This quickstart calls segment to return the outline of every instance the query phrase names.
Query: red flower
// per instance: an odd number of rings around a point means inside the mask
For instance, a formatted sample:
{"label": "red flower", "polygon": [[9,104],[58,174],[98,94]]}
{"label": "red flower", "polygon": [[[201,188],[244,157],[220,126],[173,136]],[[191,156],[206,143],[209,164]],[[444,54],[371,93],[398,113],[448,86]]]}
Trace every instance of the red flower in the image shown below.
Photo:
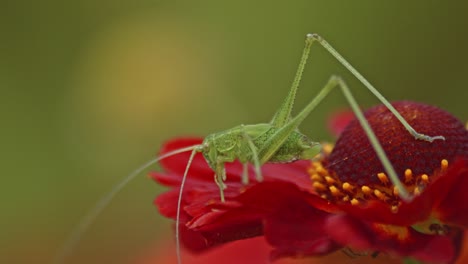
{"label": "red flower", "polygon": [[[248,185],[241,185],[242,165],[237,162],[226,164],[227,176],[226,203],[221,203],[219,195],[219,189],[213,181],[213,173],[201,155],[197,155],[190,169],[183,196],[180,228],[182,242],[186,248],[198,252],[232,241],[262,235],[274,249],[271,255],[273,259],[288,256],[314,256],[327,254],[341,248],[366,253],[382,252],[401,257],[408,257],[431,263],[453,263],[459,254],[464,230],[468,227],[468,194],[464,191],[468,186],[468,133],[459,121],[446,112],[434,107],[410,102],[400,102],[393,105],[419,133],[445,136],[446,141],[438,140],[431,143],[414,139],[384,106],[377,106],[365,112],[366,116],[400,178],[410,192],[417,196],[410,202],[402,201],[388,179],[367,138],[357,121],[352,121],[342,133],[333,150],[326,147],[320,158],[314,162],[302,161],[286,164],[267,164],[261,167],[265,180],[259,183],[252,177]],[[185,153],[161,161],[166,173],[152,173],[153,178],[172,189],[158,197],[155,202],[161,213],[167,217],[175,219],[177,200],[181,178],[186,166],[189,154]],[[202,143],[202,139],[177,139],[167,143],[162,150],[162,154],[186,146]]]}
{"label": "red flower", "polygon": [[[183,264],[217,264],[221,263],[226,264],[253,264],[266,263],[268,258],[269,252],[271,248],[261,236],[256,238],[246,239],[237,241],[221,246],[215,250],[212,250],[202,254],[193,255],[188,252],[182,252]],[[130,263],[139,264],[153,264],[157,263],[166,264],[176,264],[177,260],[173,243],[167,243],[173,241],[173,239],[167,238],[162,241],[148,248],[144,254]],[[296,259],[286,258],[275,261],[275,264],[328,264],[332,263],[361,264],[375,264],[375,259],[370,257],[366,258],[352,259],[340,252],[325,257],[310,259]],[[379,258],[379,264],[397,264],[398,260],[383,256]]]}

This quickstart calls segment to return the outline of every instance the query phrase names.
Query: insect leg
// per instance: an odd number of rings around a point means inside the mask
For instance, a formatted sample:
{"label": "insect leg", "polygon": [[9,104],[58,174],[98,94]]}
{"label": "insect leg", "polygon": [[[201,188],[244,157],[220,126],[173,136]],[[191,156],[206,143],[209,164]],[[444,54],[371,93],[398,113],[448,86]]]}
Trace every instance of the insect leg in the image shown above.
{"label": "insect leg", "polygon": [[246,162],[241,165],[243,165],[243,169],[242,178],[241,180],[242,184],[247,185],[249,182],[248,164],[248,163],[249,162]]}
{"label": "insect leg", "polygon": [[331,81],[336,83],[341,89],[345,97],[348,101],[361,126],[369,139],[371,144],[389,177],[393,185],[397,187],[400,197],[409,202],[412,198],[407,191],[399,179],[393,167],[381,145],[372,129],[367,121],[364,116],[360,108],[345,82],[341,78],[337,76],[332,76]]}
{"label": "insect leg", "polygon": [[243,138],[246,142],[252,154],[252,160],[254,165],[256,176],[257,181],[261,182],[262,180],[263,182],[263,178],[261,170],[261,165],[258,154],[257,148],[254,144],[253,141],[249,135],[242,129],[242,134]]}
{"label": "insect leg", "polygon": [[300,83],[305,66],[310,53],[310,49],[315,39],[307,37],[305,41],[305,45],[296,74],[289,92],[279,109],[275,114],[273,118],[270,123],[276,127],[281,127],[285,125],[289,121],[291,117],[291,113],[293,106],[297,90]]}
{"label": "insect leg", "polygon": [[327,83],[308,105],[297,115],[292,119],[284,126],[282,127],[265,142],[259,152],[258,156],[261,164],[267,162],[275,153],[287,139],[290,134],[297,128],[310,113],[325,97],[338,83],[332,77]]}
{"label": "insect leg", "polygon": [[430,136],[417,132],[400,114],[385,98],[375,87],[371,84],[347,61],[330,45],[327,41],[317,34],[308,34],[306,38],[319,42],[322,47],[323,47],[336,59],[356,77],[361,83],[383,103],[395,116],[411,135],[416,139],[431,142],[435,140],[445,140],[444,136]]}
{"label": "insect leg", "polygon": [[324,98],[334,87],[339,86],[342,90],[352,109],[359,121],[384,167],[391,181],[398,189],[400,197],[405,200],[411,200],[411,197],[403,186],[382,147],[367,121],[345,82],[339,76],[332,76],[326,85],[312,101],[295,117],[287,124],[276,132],[264,145],[265,147],[259,151],[260,162],[264,163],[273,156],[277,150],[284,142],[289,134],[300,125],[300,124],[309,114]]}
{"label": "insect leg", "polygon": [[226,179],[226,172],[224,164],[225,161],[220,157],[219,156],[216,162],[216,167],[215,172],[214,179],[219,188],[220,192],[220,198],[222,202],[225,202],[224,189],[226,189],[226,184],[225,186],[224,182]]}

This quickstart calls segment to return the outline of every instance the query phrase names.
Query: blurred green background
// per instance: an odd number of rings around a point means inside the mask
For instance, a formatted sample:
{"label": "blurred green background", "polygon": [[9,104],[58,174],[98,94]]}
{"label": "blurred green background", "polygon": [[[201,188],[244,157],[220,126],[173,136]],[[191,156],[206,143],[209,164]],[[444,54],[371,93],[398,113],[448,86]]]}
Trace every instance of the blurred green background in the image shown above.
{"label": "blurred green background", "polygon": [[[468,69],[468,4],[442,1],[157,1],[140,0],[94,1],[24,1],[0,1],[0,74],[1,156],[2,179],[0,195],[0,263],[49,263],[53,255],[82,215],[116,182],[145,161],[153,157],[164,139],[185,135],[204,135],[240,124],[268,121],[287,92],[296,69],[306,33],[318,32],[330,42],[390,100],[409,99],[439,105],[464,120],[468,119],[466,76]],[[170,222],[158,215],[151,200],[164,190],[142,175],[125,189],[102,214],[82,240],[68,263],[131,263],[160,242],[172,243]],[[311,59],[306,70],[296,106],[304,106],[325,83],[331,74],[342,74],[363,106],[377,104],[376,100],[322,49],[317,46],[312,48]],[[342,95],[336,90],[302,125],[302,131],[318,140],[331,140],[324,122],[331,112],[347,106]]]}

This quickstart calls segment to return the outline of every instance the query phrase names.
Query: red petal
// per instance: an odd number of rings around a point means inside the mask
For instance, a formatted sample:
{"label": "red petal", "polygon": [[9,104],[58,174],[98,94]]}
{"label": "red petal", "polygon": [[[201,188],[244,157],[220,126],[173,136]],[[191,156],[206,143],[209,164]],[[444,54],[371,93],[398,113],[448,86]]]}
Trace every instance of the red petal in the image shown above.
{"label": "red petal", "polygon": [[468,228],[468,191],[467,193],[468,185],[468,159],[459,159],[453,163],[445,173],[438,178],[438,181],[434,182],[435,187],[439,187],[436,189],[447,189],[448,191],[443,195],[441,200],[435,209],[437,218],[446,224],[458,225],[464,228]]}
{"label": "red petal", "polygon": [[[162,166],[168,171],[177,175],[182,176],[186,168],[189,158],[191,154],[191,150],[183,153],[176,154],[170,157],[168,157],[160,161],[161,166]],[[160,155],[168,153],[172,151],[180,149],[191,146],[200,145],[204,139],[200,138],[176,138],[165,143],[162,147],[160,151]],[[195,177],[198,175],[212,175],[212,170],[205,161],[202,154],[197,154],[194,158],[192,165],[189,171],[197,171],[201,173],[194,176]]]}
{"label": "red petal", "polygon": [[328,253],[337,249],[338,245],[329,239],[323,228],[324,219],[328,214],[309,205],[309,193],[301,191],[294,184],[281,182],[263,182],[254,185],[241,194],[224,203],[218,202],[207,204],[196,213],[190,212],[193,217],[186,225],[181,226],[181,235],[184,245],[194,251],[199,251],[231,241],[247,238],[264,234],[268,240],[275,248],[272,258],[276,258],[285,256],[306,255],[318,255]]}
{"label": "red petal", "polygon": [[[174,219],[176,216],[177,202],[178,196],[178,192],[170,191],[164,193],[159,195],[154,201],[154,203],[157,207],[159,211],[163,216]],[[181,212],[181,218],[184,218],[185,220],[184,222],[188,221],[188,216],[183,212]]]}
{"label": "red petal", "polygon": [[275,213],[269,216],[264,221],[264,233],[267,240],[275,249],[270,257],[274,260],[284,257],[311,256],[325,255],[342,247],[330,239],[324,228],[325,219],[328,214],[312,207],[303,200],[292,200],[292,199],[282,205],[285,206]]}
{"label": "red petal", "polygon": [[202,252],[208,249],[230,242],[254,237],[262,235],[262,226],[260,222],[251,222],[249,223],[244,223],[236,225],[226,225],[218,229],[207,231],[195,231],[183,225],[180,226],[180,235],[183,246],[193,252]]}
{"label": "red petal", "polygon": [[355,117],[354,113],[350,110],[348,109],[344,109],[335,112],[330,115],[328,119],[327,126],[329,130],[334,136],[338,137],[344,129]]}
{"label": "red petal", "polygon": [[[271,248],[266,242],[264,238],[258,237],[234,242],[203,254],[191,254],[188,252],[182,251],[182,263],[185,264],[241,264],[260,264],[267,263],[268,256]],[[155,245],[151,245],[148,249],[145,250],[145,254],[137,259],[137,261],[130,263],[139,264],[177,264],[177,259],[175,253],[175,248],[172,243],[167,243],[168,239],[163,238],[165,243],[161,242]],[[320,260],[314,261],[309,260],[298,262],[297,260],[285,259],[274,263],[277,264],[297,264],[302,263],[306,264],[321,263],[326,263]],[[341,254],[335,257],[339,260],[343,260],[346,256]]]}
{"label": "red petal", "polygon": [[393,212],[388,204],[380,201],[371,201],[361,206],[355,206],[347,204],[340,205],[341,209],[348,214],[367,221],[389,224],[393,225],[408,226],[427,220],[431,214],[434,203],[434,196],[433,196],[423,192],[424,195],[417,196],[409,203],[402,202],[397,212]]}
{"label": "red petal", "polygon": [[403,257],[412,257],[422,261],[426,261],[430,263],[452,263],[458,254],[458,248],[460,244],[460,237],[461,233],[457,233],[455,237],[434,235],[428,235],[416,232],[410,227],[395,226],[376,224],[361,221],[348,215],[334,215],[329,218],[326,225],[326,228],[332,238],[344,245],[346,245],[354,249],[368,251],[370,250],[381,251],[397,255]]}
{"label": "red petal", "polygon": [[272,253],[272,258],[276,259],[281,257],[292,256],[319,255],[329,253],[339,248],[337,244],[330,240],[323,227],[325,217],[330,214],[312,207],[309,202],[309,193],[300,191],[297,187],[292,184],[281,182],[264,182],[254,186],[238,197],[237,201],[241,203],[245,207],[249,207],[258,213],[263,213],[264,234],[268,242],[276,248]]}

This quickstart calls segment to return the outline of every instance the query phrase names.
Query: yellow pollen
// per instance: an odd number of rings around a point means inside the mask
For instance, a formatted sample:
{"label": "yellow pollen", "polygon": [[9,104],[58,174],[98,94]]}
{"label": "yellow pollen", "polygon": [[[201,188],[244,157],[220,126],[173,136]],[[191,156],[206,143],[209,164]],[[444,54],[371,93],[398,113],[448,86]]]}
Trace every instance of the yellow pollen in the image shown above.
{"label": "yellow pollen", "polygon": [[391,205],[391,210],[393,213],[397,213],[398,211],[398,206],[397,205],[393,205],[392,207]]}
{"label": "yellow pollen", "polygon": [[325,176],[325,181],[329,184],[331,185],[335,183],[336,182],[334,178],[333,180],[333,178],[329,176]]}
{"label": "yellow pollen", "polygon": [[448,161],[445,159],[444,158],[441,162],[441,169],[444,170],[448,168]]}
{"label": "yellow pollen", "polygon": [[347,182],[344,182],[342,185],[342,189],[346,191],[351,192],[354,188],[352,185]]}
{"label": "yellow pollen", "polygon": [[321,166],[322,165],[317,162],[312,162],[312,166],[308,169],[308,173],[311,174],[317,174],[318,172],[317,173],[317,168]]}
{"label": "yellow pollen", "polygon": [[411,169],[406,169],[404,175],[405,173],[405,182],[407,183],[411,181],[412,181],[413,176],[412,171]]}
{"label": "yellow pollen", "polygon": [[364,194],[369,195],[373,192],[372,191],[370,187],[366,186],[362,186],[361,189]]}
{"label": "yellow pollen", "polygon": [[342,198],[343,203],[344,202],[348,202],[350,199],[350,198],[347,194],[346,196]]}
{"label": "yellow pollen", "polygon": [[421,179],[423,183],[429,183],[429,176],[427,174],[423,174],[422,176],[421,174]]}
{"label": "yellow pollen", "polygon": [[358,200],[355,198],[353,198],[350,202],[351,204],[355,206],[358,205],[359,205],[359,200]]}
{"label": "yellow pollen", "polygon": [[341,196],[342,194],[339,189],[334,186],[330,186],[329,189],[332,195],[335,196]]}
{"label": "yellow pollen", "polygon": [[415,187],[413,192],[415,195],[419,195],[421,192],[420,188],[419,187]]}
{"label": "yellow pollen", "polygon": [[312,185],[315,190],[324,191],[327,189],[325,185],[321,183],[317,182],[313,182],[313,185]]}
{"label": "yellow pollen", "polygon": [[320,175],[324,175],[328,174],[327,170],[325,169],[321,166],[320,166],[316,168],[317,173],[322,174]]}
{"label": "yellow pollen", "polygon": [[319,182],[323,181],[323,177],[317,174],[313,174],[311,177],[311,179],[315,182]]}
{"label": "yellow pollen", "polygon": [[323,194],[322,193],[321,198],[325,199],[329,199],[328,198],[326,194]]}
{"label": "yellow pollen", "polygon": [[322,151],[326,154],[330,154],[332,152],[333,148],[334,147],[330,144],[323,144],[322,147]]}
{"label": "yellow pollen", "polygon": [[386,200],[386,197],[384,193],[383,193],[379,190],[375,189],[374,191],[374,195],[381,200],[384,201]]}
{"label": "yellow pollen", "polygon": [[383,184],[387,184],[389,181],[389,180],[386,174],[382,172],[383,173],[378,173],[377,176],[379,179]]}
{"label": "yellow pollen", "polygon": [[399,190],[397,186],[394,186],[393,189],[393,194],[398,197],[399,195]]}
{"label": "yellow pollen", "polygon": [[314,161],[313,160],[311,169],[322,166],[320,162],[316,161]]}

